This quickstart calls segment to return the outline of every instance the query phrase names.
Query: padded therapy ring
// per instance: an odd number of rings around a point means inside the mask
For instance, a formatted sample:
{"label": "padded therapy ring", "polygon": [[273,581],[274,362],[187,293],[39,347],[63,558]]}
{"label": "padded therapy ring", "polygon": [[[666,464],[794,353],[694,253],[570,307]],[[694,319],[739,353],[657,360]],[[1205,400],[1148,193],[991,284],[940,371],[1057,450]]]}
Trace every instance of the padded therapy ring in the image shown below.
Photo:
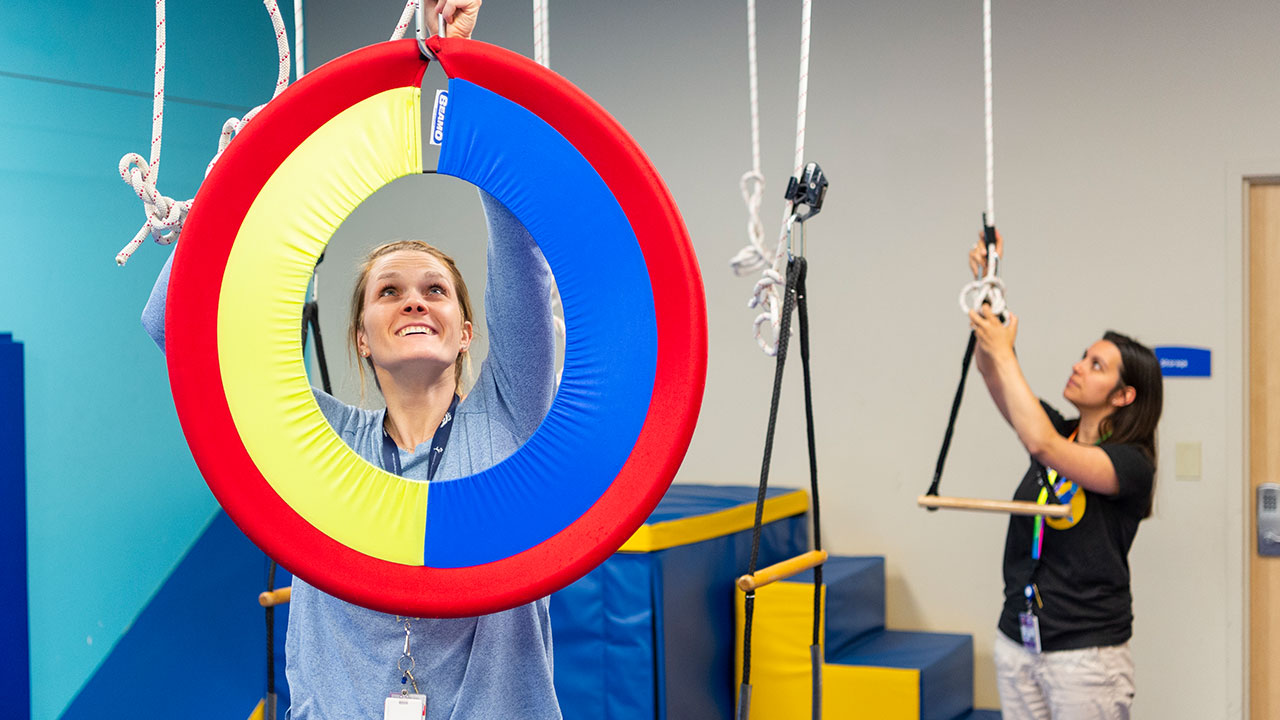
{"label": "padded therapy ring", "polygon": [[442,140],[437,172],[467,180],[498,198],[524,224],[547,258],[562,295],[567,332],[564,373],[553,404],[535,434],[509,458],[480,474],[424,484],[389,474],[351,451],[324,420],[308,383],[299,332],[305,289],[317,260],[335,229],[360,203],[393,179],[421,172],[421,85],[427,64],[413,39],[384,43],[353,52],[314,70],[267,105],[228,148],[196,196],[176,253],[167,304],[166,337],[172,390],[183,429],[202,474],[227,513],[254,542],[298,576],[334,596],[384,612],[435,617],[470,616],[506,609],[551,593],[582,576],[622,545],[661,500],[684,455],[700,408],[706,368],[705,299],[694,252],[674,201],[647,157],[614,119],[565,79],[514,53],[476,41],[432,38],[428,43],[449,79],[447,110],[431,126]]}

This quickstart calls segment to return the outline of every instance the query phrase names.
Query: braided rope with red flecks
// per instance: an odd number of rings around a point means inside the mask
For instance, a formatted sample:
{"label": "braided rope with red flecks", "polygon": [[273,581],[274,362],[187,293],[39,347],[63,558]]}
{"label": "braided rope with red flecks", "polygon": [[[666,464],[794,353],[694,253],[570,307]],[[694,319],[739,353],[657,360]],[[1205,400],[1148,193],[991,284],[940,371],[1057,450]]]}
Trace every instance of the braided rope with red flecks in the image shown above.
{"label": "braided rope with red flecks", "polygon": [[[144,204],[147,219],[136,235],[116,256],[116,263],[123,266],[149,235],[159,244],[171,244],[178,239],[192,200],[177,201],[160,193],[157,188],[163,124],[163,112],[165,85],[165,0],[156,0],[156,54],[153,105],[153,123],[150,162],[145,162],[137,153],[128,153],[121,158],[118,168],[123,181],[132,187]],[[263,0],[276,33],[279,58],[279,72],[273,99],[288,86],[289,79],[290,54],[287,33],[276,0]],[[243,119],[231,118],[223,125],[217,152],[206,170],[206,176],[236,134],[263,106],[258,106],[245,115]]]}
{"label": "braided rope with red flecks", "polygon": [[418,0],[408,0],[405,6],[401,16],[390,38],[391,41],[402,39],[404,36],[412,20],[417,4]]}

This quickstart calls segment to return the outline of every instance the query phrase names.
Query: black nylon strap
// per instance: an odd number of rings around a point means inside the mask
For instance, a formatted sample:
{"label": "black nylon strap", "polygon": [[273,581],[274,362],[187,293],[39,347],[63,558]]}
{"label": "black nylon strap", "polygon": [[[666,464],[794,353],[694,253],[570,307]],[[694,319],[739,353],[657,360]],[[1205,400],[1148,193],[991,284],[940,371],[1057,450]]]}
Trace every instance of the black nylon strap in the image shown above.
{"label": "black nylon strap", "polygon": [[[964,392],[965,385],[969,369],[976,346],[976,334],[971,331],[962,363],[962,368],[960,378],[950,412],[948,423],[936,465],[932,482],[926,494],[933,496],[937,496],[945,462],[948,453]],[[927,508],[935,512],[938,508]]]}
{"label": "black nylon strap", "polygon": [[[265,611],[266,661],[266,683],[264,712],[273,712],[274,708],[270,707],[276,693],[274,646],[274,606],[267,606]],[[276,562],[268,557],[268,564],[266,588],[268,592],[274,590],[276,570]]]}
{"label": "black nylon strap", "polygon": [[[810,358],[808,334],[807,291],[806,285],[807,261],[801,257],[796,259],[800,266],[796,287],[800,348],[804,389],[807,443],[808,447],[812,506],[814,551],[821,549],[820,507],[811,385]],[[821,590],[823,583],[823,564],[814,567],[813,597],[813,620],[811,650],[812,690],[812,720],[820,720],[822,716],[822,659],[820,634],[821,600]]]}
{"label": "black nylon strap", "polygon": [[[786,356],[789,344],[792,309],[797,306],[800,325],[800,348],[804,380],[807,436],[813,505],[815,549],[821,549],[816,457],[809,362],[808,321],[805,282],[808,264],[804,257],[796,257],[789,260],[783,300],[782,316],[777,341],[775,374],[756,505],[748,573],[754,575],[757,569],[764,507]],[[743,636],[743,666],[739,698],[739,719],[746,720],[749,716],[751,643],[755,598],[752,590],[746,594]],[[814,621],[811,651],[814,663],[821,664],[820,654],[814,649],[819,645],[822,568],[820,564],[814,570]],[[812,706],[815,720],[821,716],[821,684],[815,682],[813,688],[814,696]]]}

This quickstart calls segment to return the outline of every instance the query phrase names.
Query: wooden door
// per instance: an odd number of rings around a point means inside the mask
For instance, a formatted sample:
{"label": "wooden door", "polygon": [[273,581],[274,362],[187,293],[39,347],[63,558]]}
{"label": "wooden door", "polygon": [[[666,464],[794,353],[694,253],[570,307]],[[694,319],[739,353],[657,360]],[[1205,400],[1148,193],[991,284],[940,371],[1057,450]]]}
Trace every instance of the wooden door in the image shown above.
{"label": "wooden door", "polygon": [[1256,487],[1263,482],[1280,482],[1280,181],[1258,181],[1248,183],[1248,247],[1249,311],[1248,346],[1250,350],[1248,373],[1249,453],[1245,505],[1250,532],[1246,539],[1250,587],[1248,640],[1250,717],[1254,720],[1274,720],[1280,717],[1280,557],[1260,557],[1257,552]]}

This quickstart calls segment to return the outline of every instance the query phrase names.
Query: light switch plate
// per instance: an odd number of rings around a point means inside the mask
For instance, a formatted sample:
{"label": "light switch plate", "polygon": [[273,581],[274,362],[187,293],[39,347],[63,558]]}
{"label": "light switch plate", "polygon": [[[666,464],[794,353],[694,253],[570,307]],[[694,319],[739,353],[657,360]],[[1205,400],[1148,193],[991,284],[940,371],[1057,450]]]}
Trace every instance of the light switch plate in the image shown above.
{"label": "light switch plate", "polygon": [[1202,471],[1201,456],[1201,444],[1198,440],[1190,442],[1177,442],[1175,449],[1175,457],[1176,475],[1178,479],[1187,480],[1200,480]]}

